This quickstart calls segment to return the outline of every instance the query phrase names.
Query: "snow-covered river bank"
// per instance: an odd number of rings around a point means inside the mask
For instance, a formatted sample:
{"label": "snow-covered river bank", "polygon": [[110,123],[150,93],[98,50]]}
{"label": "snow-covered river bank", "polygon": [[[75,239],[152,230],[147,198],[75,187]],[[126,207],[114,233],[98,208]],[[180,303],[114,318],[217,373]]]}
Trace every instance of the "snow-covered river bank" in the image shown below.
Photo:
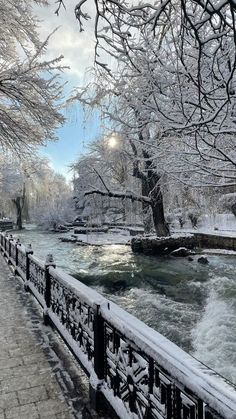
{"label": "snow-covered river bank", "polygon": [[45,260],[47,253],[53,253],[56,264],[67,272],[95,289],[127,310],[164,335],[236,384],[236,255],[209,255],[209,265],[200,265],[197,261],[197,257],[191,262],[183,258],[158,258],[131,253],[130,247],[123,245],[85,246],[79,246],[72,243],[62,243],[58,240],[59,234],[41,232],[31,228],[16,234],[24,244],[31,243],[36,255]]}

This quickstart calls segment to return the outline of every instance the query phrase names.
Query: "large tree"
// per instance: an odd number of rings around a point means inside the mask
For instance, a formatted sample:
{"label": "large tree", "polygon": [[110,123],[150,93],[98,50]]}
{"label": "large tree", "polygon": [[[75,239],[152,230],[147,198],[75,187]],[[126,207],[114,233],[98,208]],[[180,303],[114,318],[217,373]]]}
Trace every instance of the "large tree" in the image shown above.
{"label": "large tree", "polygon": [[[236,129],[235,120],[235,39],[235,14],[234,3],[229,1],[187,1],[171,0],[149,3],[142,2],[134,6],[128,1],[81,0],[74,9],[82,31],[85,27],[84,22],[90,17],[86,11],[86,6],[94,4],[94,25],[96,41],[95,58],[97,82],[92,85],[90,98],[86,97],[89,89],[84,89],[79,99],[91,105],[102,103],[103,111],[112,122],[115,130],[119,131],[127,138],[133,153],[134,175],[142,179],[143,193],[150,199],[157,232],[168,233],[163,214],[162,183],[163,174],[197,186],[204,181],[213,186],[218,184],[218,178],[235,182],[236,149],[234,137]],[[63,2],[59,1],[59,8]]]}
{"label": "large tree", "polygon": [[[92,19],[96,38],[95,61],[100,72],[105,69],[112,77],[116,77],[117,69],[116,63],[124,63],[133,64],[133,69],[146,76],[150,92],[154,87],[161,97],[160,103],[155,103],[156,113],[160,119],[160,127],[167,135],[172,134],[179,136],[184,133],[185,137],[191,137],[193,146],[202,158],[229,162],[235,164],[232,154],[226,152],[232,148],[230,144],[222,147],[225,135],[231,136],[235,134],[235,124],[233,120],[235,113],[235,98],[236,36],[235,13],[235,3],[230,0],[206,0],[202,1],[190,0],[185,1],[177,0],[156,1],[147,3],[142,1],[134,5],[132,1],[122,0],[82,0],[75,6],[75,15],[79,22],[80,30],[86,30],[86,20]],[[136,56],[145,52],[149,53],[151,49],[152,59],[146,63],[149,67],[149,75],[136,64]],[[67,1],[58,0],[58,13],[62,5],[67,6]],[[155,67],[159,70],[160,81],[152,75],[150,79],[151,70],[158,76]],[[153,103],[145,99],[145,103],[153,112]],[[138,104],[142,104],[143,94]],[[153,100],[152,95],[148,96]]]}
{"label": "large tree", "polygon": [[38,168],[32,179],[32,190],[29,203],[30,205],[29,211],[30,219],[38,225],[46,229],[51,229],[55,230],[66,222],[73,221],[75,216],[74,205],[72,198],[72,188],[63,175],[55,172],[50,166],[49,162],[44,159]]}
{"label": "large tree", "polygon": [[[167,33],[171,30],[177,41],[181,41],[178,46],[183,64],[188,60],[189,41],[196,46],[197,65],[189,75],[198,80],[199,90],[202,94],[202,62],[207,56],[210,61],[209,77],[216,71],[223,52],[223,56],[228,68],[224,90],[230,102],[231,82],[235,72],[235,58],[236,38],[235,15],[236,9],[234,0],[190,0],[184,1],[180,0],[150,1],[152,2],[139,1],[137,5],[131,0],[80,0],[74,8],[75,16],[79,23],[80,31],[86,30],[86,21],[92,19],[96,39],[95,62],[101,66],[109,68],[104,52],[120,59],[120,45],[122,41],[126,45],[127,54],[139,48],[139,34],[148,33],[165,41]],[[58,14],[62,6],[70,6],[68,0],[57,0],[58,6],[56,12]],[[211,95],[212,91],[204,91],[205,96]],[[229,40],[227,49],[225,39]]]}

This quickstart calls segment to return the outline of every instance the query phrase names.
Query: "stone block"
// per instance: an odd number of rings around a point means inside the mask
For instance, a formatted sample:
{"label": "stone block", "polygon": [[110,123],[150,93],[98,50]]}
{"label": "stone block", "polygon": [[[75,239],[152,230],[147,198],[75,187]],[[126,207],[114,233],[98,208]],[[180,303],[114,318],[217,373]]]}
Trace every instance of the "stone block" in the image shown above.
{"label": "stone block", "polygon": [[45,400],[49,398],[48,397],[46,390],[44,386],[39,386],[31,388],[24,390],[18,391],[18,396],[20,405],[29,404],[27,403],[32,403]]}
{"label": "stone block", "polygon": [[5,411],[5,415],[6,419],[38,419],[39,417],[39,413],[34,404],[27,404],[27,405],[15,407],[7,410]]}
{"label": "stone block", "polygon": [[31,353],[33,354],[23,356],[23,360],[24,364],[33,364],[38,363],[45,362],[45,357],[43,353],[42,352],[40,353]]}
{"label": "stone block", "polygon": [[0,370],[3,369],[7,369],[9,368],[18,366],[23,364],[23,362],[22,358],[18,357],[16,358],[0,359]]}
{"label": "stone block", "polygon": [[36,406],[40,415],[40,417],[44,418],[48,418],[51,415],[56,414],[67,413],[67,412],[69,409],[65,402],[58,400],[53,399],[49,399],[47,400],[36,403]]}
{"label": "stone block", "polygon": [[4,411],[3,410],[11,408],[19,405],[19,403],[17,397],[16,392],[8,392],[10,393],[6,393],[0,394],[0,412]]}

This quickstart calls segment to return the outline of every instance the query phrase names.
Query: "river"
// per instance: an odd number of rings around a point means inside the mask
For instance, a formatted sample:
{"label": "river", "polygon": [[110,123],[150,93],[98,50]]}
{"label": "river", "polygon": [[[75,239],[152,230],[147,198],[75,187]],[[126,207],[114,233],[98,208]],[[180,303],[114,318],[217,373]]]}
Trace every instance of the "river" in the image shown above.
{"label": "river", "polygon": [[23,244],[31,243],[34,251],[41,259],[45,259],[48,253],[53,253],[56,264],[67,272],[112,300],[178,345],[204,363],[231,381],[236,384],[236,282],[235,278],[236,266],[236,256],[228,255],[208,255],[209,265],[202,265],[197,262],[197,255],[191,262],[184,258],[162,258],[133,254],[129,246],[121,245],[89,246],[80,246],[70,243],[63,243],[59,241],[60,234],[50,233],[31,228],[15,234],[19,237]]}

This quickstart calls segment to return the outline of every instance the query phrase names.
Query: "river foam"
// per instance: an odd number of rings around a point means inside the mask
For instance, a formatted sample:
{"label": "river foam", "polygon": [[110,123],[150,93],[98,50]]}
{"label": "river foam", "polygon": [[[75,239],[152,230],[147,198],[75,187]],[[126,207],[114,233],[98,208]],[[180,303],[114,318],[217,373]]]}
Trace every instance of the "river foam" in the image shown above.
{"label": "river foam", "polygon": [[236,297],[236,282],[234,278],[226,277],[212,276],[209,281],[208,286],[208,296],[204,310],[201,318],[192,332],[193,345],[194,349],[193,355],[202,362],[210,367],[231,381],[236,384]]}
{"label": "river foam", "polygon": [[116,303],[154,329],[181,347],[189,352],[192,348],[191,343],[191,330],[196,323],[199,317],[199,311],[197,305],[190,304],[173,300],[150,289],[138,288],[134,287],[126,291],[125,293],[112,294],[105,293],[101,287],[96,287],[96,290],[115,302]]}

